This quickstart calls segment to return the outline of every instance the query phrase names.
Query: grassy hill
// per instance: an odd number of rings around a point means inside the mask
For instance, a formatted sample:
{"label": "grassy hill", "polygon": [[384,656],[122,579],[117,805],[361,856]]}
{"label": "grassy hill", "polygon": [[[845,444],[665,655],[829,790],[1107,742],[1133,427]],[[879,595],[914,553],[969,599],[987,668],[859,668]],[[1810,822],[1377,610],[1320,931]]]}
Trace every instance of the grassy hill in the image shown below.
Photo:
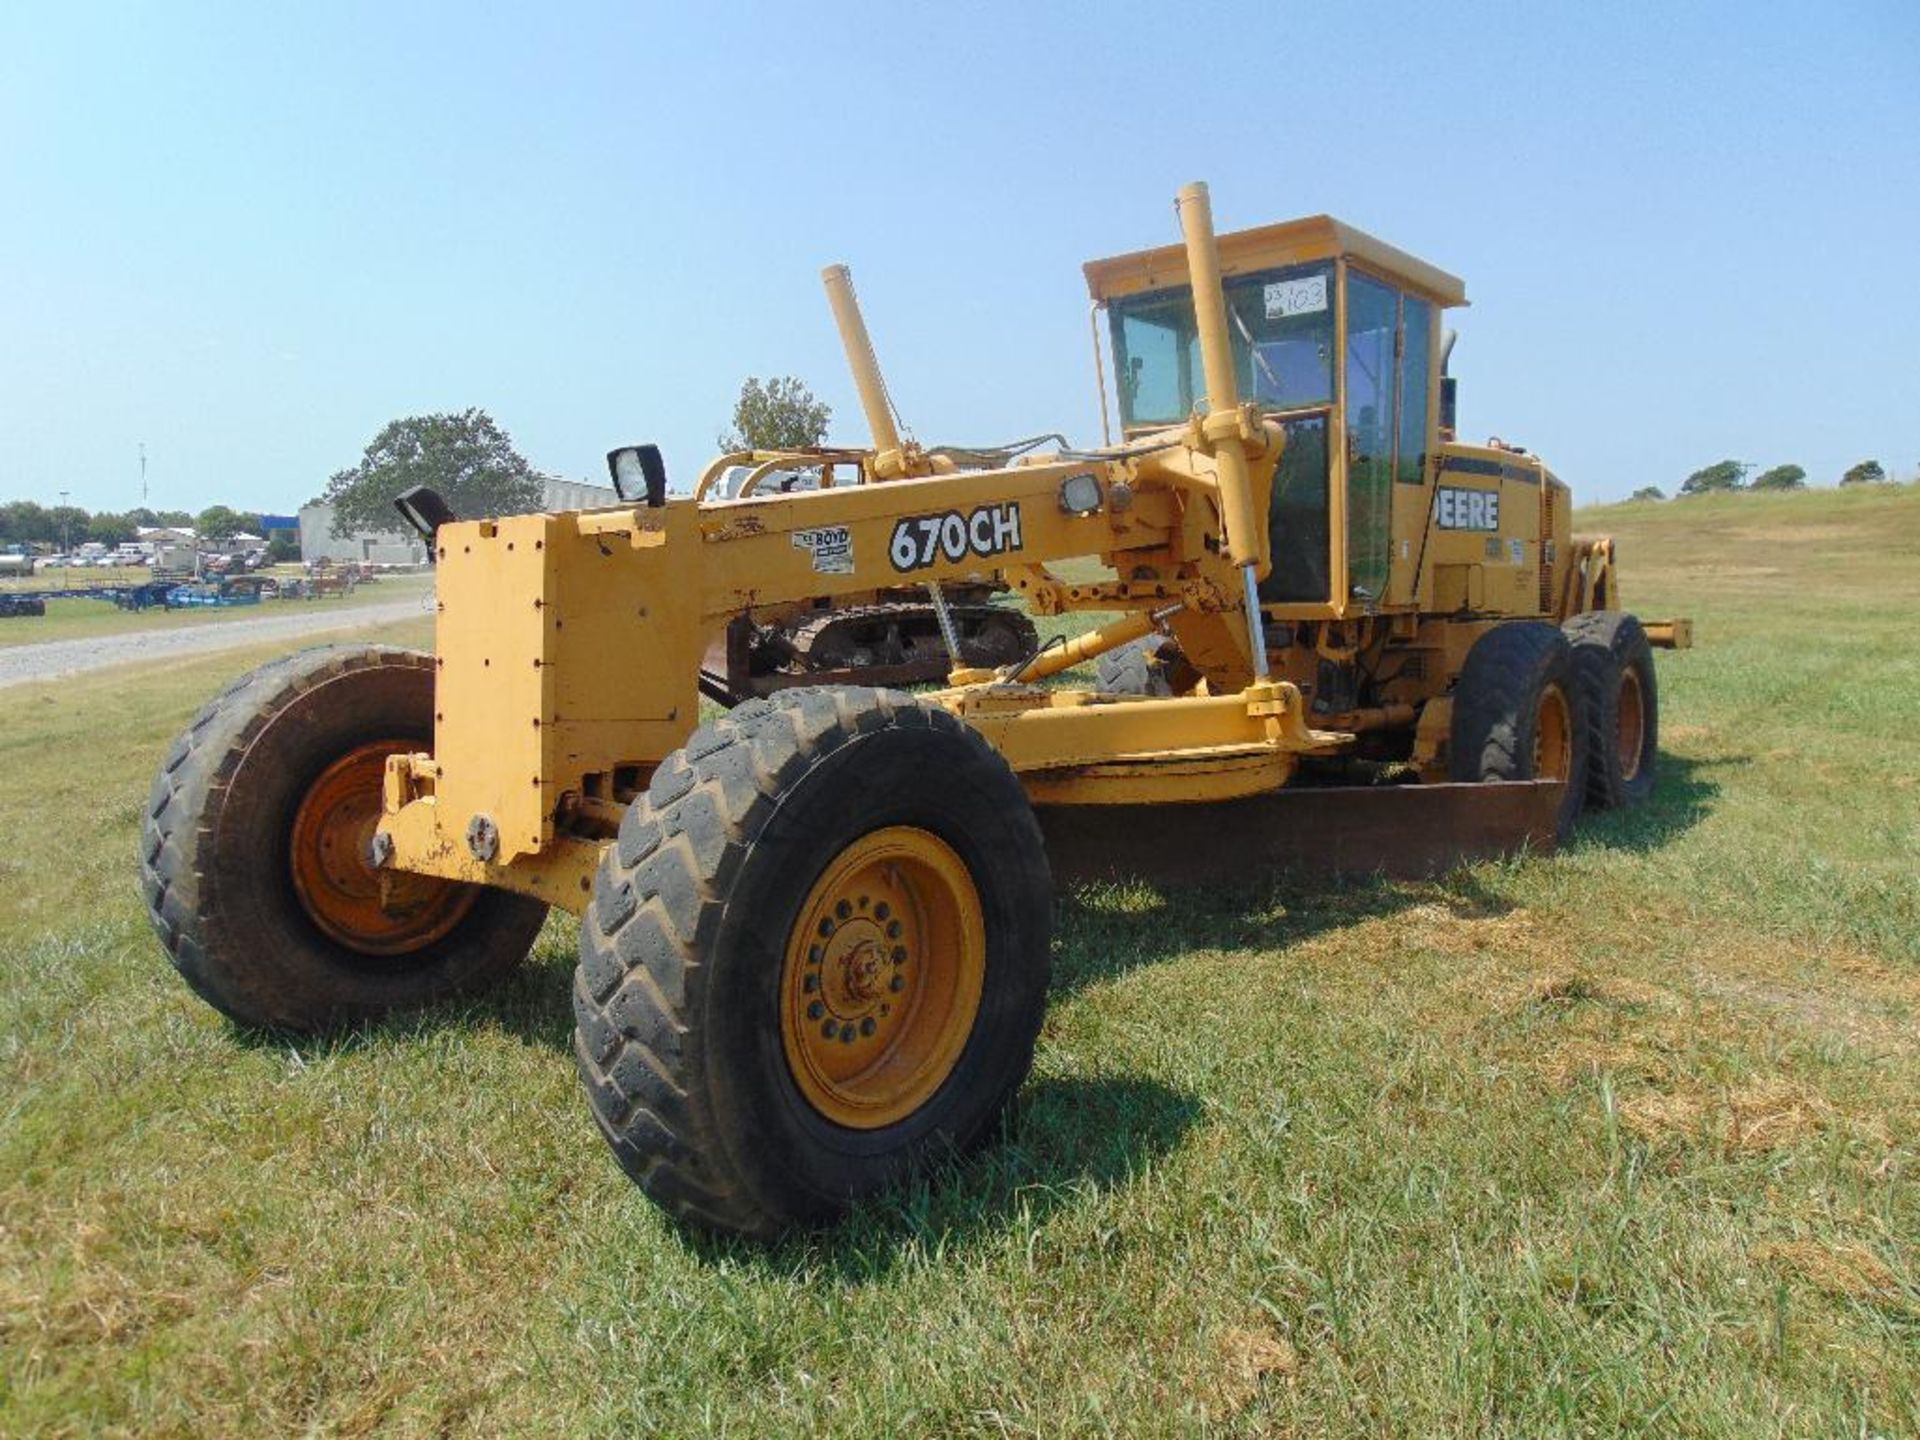
{"label": "grassy hill", "polygon": [[1699,649],[1663,658],[1662,782],[1644,811],[1589,821],[1570,850],[1414,885],[1081,890],[1060,900],[1055,996],[1033,1076],[1006,1139],[978,1159],[865,1209],[844,1229],[763,1251],[680,1236],[621,1178],[588,1121],[567,1054],[571,923],[554,921],[526,973],[490,1002],[314,1044],[240,1033],[187,994],[147,931],[135,887],[134,838],[152,766],[201,699],[260,656],[228,655],[155,676],[134,708],[117,678],[0,694],[0,1433],[629,1434],[1899,1435],[1920,1432],[1920,1221],[1914,1177],[1920,1110],[1920,756],[1908,732],[1920,706],[1920,494],[1909,488],[1620,506],[1583,513],[1580,528],[1615,534],[1633,608],[1696,618]]}

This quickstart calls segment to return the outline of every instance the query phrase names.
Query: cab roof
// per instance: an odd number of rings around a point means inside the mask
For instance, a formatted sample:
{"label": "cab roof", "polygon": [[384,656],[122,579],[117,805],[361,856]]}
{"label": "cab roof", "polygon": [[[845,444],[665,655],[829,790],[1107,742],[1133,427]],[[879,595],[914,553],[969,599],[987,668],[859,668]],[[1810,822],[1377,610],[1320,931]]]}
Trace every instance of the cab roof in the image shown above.
{"label": "cab roof", "polygon": [[[1467,305],[1464,281],[1324,213],[1217,236],[1223,278],[1271,269],[1346,256],[1440,306],[1455,307]],[[1087,262],[1083,267],[1091,296],[1096,302],[1187,283],[1185,248],[1176,244]]]}

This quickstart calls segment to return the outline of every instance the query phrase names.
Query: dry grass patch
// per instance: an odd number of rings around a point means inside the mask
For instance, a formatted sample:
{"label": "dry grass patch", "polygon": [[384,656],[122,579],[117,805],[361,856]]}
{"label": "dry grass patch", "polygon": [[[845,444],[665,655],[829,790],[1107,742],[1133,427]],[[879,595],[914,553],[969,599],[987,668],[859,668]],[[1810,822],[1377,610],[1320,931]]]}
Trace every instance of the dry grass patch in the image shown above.
{"label": "dry grass patch", "polygon": [[1892,1299],[1900,1292],[1900,1283],[1890,1267],[1870,1251],[1859,1245],[1828,1246],[1810,1240],[1764,1243],[1753,1252],[1757,1260],[1810,1283],[1827,1294],[1865,1301]]}
{"label": "dry grass patch", "polygon": [[[1647,1089],[1630,1089],[1618,1095],[1615,1103],[1622,1128],[1650,1145],[1675,1142],[1704,1145],[1718,1154],[1757,1156],[1802,1145],[1827,1127],[1833,1108],[1824,1098],[1801,1085],[1773,1076],[1729,1090],[1710,1090],[1684,1079],[1676,1082],[1664,1074],[1643,1080]],[[1609,1070],[1611,1078],[1639,1078],[1631,1072]]]}
{"label": "dry grass patch", "polygon": [[1270,1383],[1290,1383],[1300,1370],[1301,1359],[1293,1343],[1264,1323],[1256,1328],[1235,1327],[1223,1331],[1216,1344],[1217,1366],[1208,1412],[1225,1417],[1244,1411]]}

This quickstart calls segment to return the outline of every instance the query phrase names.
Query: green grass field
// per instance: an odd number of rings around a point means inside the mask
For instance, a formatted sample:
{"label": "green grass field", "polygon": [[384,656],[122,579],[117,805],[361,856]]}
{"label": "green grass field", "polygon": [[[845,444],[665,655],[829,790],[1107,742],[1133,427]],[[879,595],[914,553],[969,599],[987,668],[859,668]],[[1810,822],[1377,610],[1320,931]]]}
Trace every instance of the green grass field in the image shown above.
{"label": "green grass field", "polygon": [[1453,1435],[1909,1436],[1920,1432],[1920,1208],[1914,1186],[1920,1103],[1920,758],[1907,731],[1920,707],[1920,494],[1910,488],[1615,507],[1582,514],[1580,528],[1616,534],[1630,607],[1697,619],[1698,650],[1663,657],[1663,778],[1648,808],[1588,821],[1571,849],[1417,885],[1082,890],[1059,900],[1055,995],[1033,1075],[1005,1138],[977,1159],[865,1208],[841,1230],[763,1250],[679,1234],[620,1175],[590,1123],[568,1057],[572,923],[554,920],[524,974],[490,1001],[314,1043],[239,1032],[192,997],[167,967],[138,901],[134,838],[153,765],[200,701],[261,654],[229,654],[155,675],[138,710],[113,700],[125,677],[0,693],[0,1434]]}

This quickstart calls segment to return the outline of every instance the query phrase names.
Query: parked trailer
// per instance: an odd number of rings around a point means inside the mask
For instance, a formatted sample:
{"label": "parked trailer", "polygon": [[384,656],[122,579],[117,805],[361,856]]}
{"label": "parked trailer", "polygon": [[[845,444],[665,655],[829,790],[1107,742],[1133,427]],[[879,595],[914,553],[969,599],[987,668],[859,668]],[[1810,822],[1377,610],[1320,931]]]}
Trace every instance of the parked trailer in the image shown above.
{"label": "parked trailer", "polygon": [[174,587],[167,594],[165,602],[169,609],[216,607],[222,608],[260,604],[261,595],[258,590],[234,590],[218,584],[191,584]]}

